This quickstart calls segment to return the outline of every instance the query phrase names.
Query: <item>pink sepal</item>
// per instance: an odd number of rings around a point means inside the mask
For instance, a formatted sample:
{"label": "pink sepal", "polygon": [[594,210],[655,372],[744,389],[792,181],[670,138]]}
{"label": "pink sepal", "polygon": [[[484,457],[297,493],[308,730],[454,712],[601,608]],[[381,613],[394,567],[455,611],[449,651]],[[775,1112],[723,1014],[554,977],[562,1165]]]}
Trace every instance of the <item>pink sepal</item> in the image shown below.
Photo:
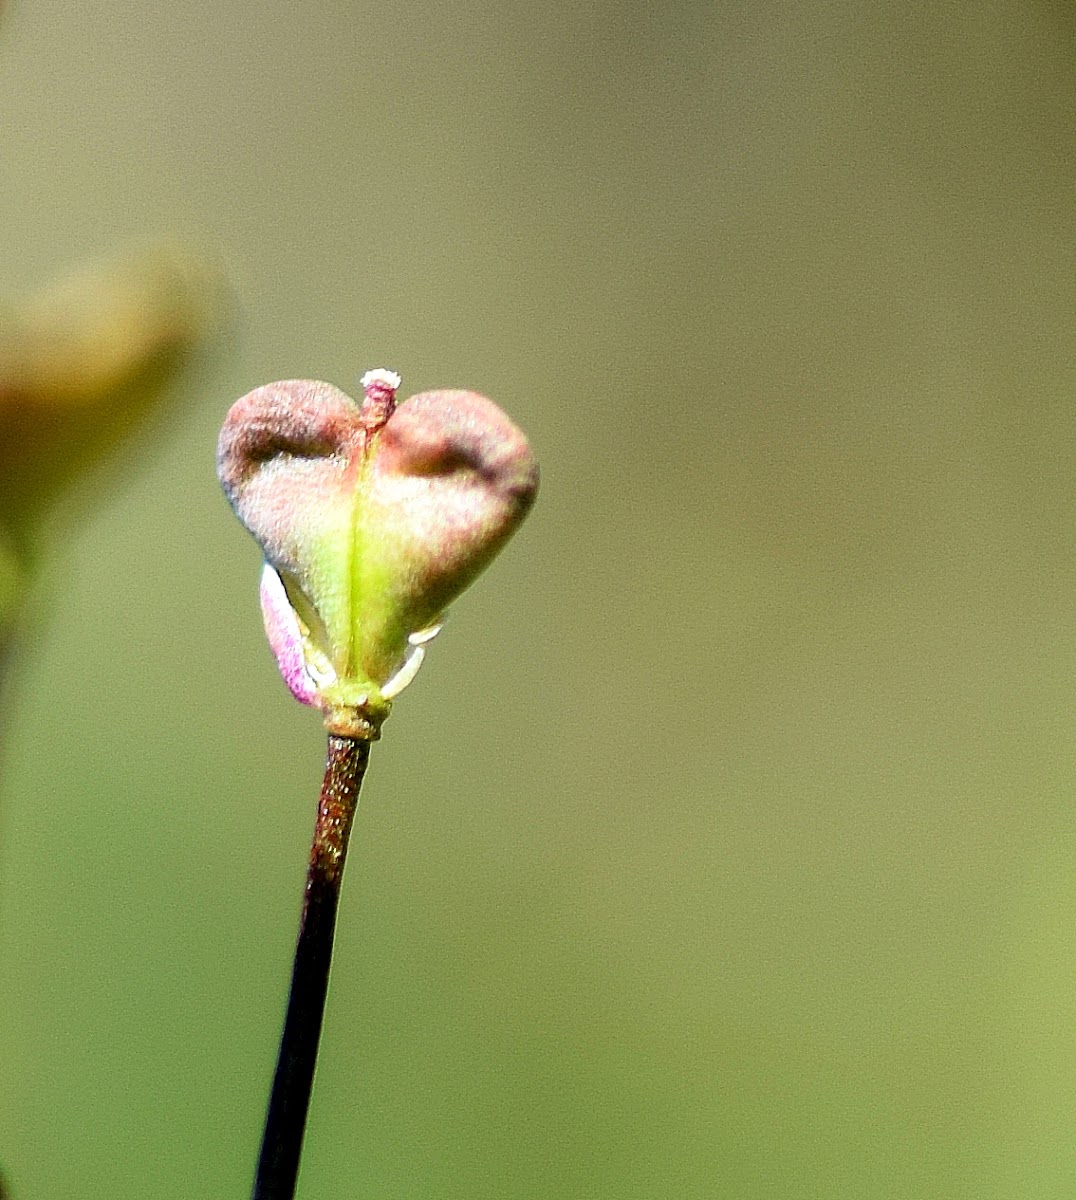
{"label": "pink sepal", "polygon": [[266,562],[261,573],[260,600],[266,634],[281,674],[292,695],[304,705],[318,706],[317,689],[307,669],[303,652],[303,637],[296,614],[290,603],[284,586],[278,573]]}

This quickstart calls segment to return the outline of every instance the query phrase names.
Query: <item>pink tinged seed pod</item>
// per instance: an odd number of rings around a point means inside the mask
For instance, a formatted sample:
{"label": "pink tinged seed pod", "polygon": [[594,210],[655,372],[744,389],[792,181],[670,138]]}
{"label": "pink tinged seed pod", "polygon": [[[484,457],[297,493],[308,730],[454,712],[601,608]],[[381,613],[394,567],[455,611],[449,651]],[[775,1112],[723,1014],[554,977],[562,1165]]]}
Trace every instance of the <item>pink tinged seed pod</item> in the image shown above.
{"label": "pink tinged seed pod", "polygon": [[288,380],[254,390],[235,404],[225,420],[218,448],[218,472],[229,500],[266,555],[261,598],[269,641],[290,691],[302,702],[335,712],[347,707],[387,713],[387,704],[415,675],[447,605],[480,573],[527,514],[537,491],[537,468],[526,438],[494,403],[476,393],[456,390],[427,392],[396,405],[399,376],[381,369],[364,375],[362,405],[327,383]]}

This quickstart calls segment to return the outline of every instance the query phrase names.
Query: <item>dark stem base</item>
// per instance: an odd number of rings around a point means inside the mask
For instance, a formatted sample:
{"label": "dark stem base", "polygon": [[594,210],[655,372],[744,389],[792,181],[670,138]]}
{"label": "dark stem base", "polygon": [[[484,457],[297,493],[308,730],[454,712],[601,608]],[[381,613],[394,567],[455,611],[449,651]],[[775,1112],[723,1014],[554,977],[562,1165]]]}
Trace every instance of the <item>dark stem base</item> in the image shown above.
{"label": "dark stem base", "polygon": [[253,1191],[253,1200],[293,1200],[305,1126],[314,1075],[329,976],[336,916],[349,835],[370,750],[370,742],[330,734],[326,764],[310,858],[287,1011]]}

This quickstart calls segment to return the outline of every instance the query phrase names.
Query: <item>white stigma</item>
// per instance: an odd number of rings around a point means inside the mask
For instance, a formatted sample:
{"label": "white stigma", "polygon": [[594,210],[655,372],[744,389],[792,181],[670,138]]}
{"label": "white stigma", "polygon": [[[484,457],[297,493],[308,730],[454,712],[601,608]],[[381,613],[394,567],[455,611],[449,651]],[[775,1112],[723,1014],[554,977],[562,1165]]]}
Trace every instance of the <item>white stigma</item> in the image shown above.
{"label": "white stigma", "polygon": [[398,390],[401,384],[401,376],[396,372],[383,368],[376,368],[365,373],[360,380],[360,386],[366,391],[377,383],[394,391]]}

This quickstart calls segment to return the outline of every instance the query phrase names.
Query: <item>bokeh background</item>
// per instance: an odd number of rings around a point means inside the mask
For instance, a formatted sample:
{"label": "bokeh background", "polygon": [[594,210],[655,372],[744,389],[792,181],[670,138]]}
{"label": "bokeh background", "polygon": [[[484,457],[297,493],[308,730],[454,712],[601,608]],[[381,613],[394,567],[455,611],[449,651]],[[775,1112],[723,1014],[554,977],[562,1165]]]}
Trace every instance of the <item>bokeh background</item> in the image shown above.
{"label": "bokeh background", "polygon": [[712,3],[271,0],[20,2],[0,20],[0,279],[11,297],[114,247],[167,237],[222,266],[239,318],[99,504],[50,544],[8,691],[0,795],[0,1160],[16,1200],[223,1200],[248,1194],[283,1008],[323,745],[317,716],[290,703],[264,647],[256,601],[258,552],[229,513],[212,475],[216,430],[232,399],[267,380],[306,375],[349,387],[371,365],[400,369],[405,391],[468,385],[494,396],[531,435],[543,464],[543,493],[527,527],[457,609],[375,751],[353,843],[299,1196],[398,1200],[1059,1199],[1076,1195],[1076,584],[1072,471],[1076,455],[1076,10],[1065,0]]}

